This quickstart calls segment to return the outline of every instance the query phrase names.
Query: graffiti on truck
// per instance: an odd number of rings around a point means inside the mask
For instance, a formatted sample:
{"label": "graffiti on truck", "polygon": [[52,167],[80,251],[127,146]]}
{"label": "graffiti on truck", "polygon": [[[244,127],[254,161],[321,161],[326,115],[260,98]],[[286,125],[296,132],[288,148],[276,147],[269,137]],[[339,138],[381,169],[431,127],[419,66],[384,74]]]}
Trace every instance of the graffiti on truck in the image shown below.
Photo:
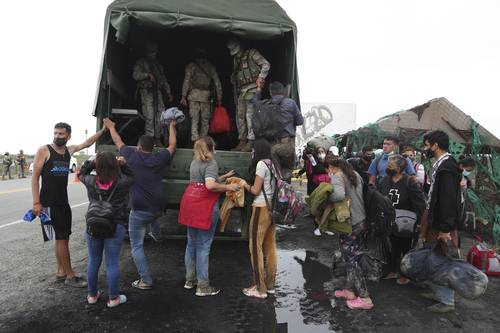
{"label": "graffiti on truck", "polygon": [[326,105],[313,105],[304,115],[304,124],[297,128],[296,139],[296,147],[299,148],[303,147],[307,142],[315,136],[321,133],[321,131],[330,125],[333,121],[333,111]]}

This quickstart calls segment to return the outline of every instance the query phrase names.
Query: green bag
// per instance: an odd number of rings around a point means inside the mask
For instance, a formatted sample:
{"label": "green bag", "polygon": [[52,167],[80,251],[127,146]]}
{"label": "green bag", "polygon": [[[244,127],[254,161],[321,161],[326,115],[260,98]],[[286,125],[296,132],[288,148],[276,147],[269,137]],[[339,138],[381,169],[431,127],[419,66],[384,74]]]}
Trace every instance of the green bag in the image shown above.
{"label": "green bag", "polygon": [[329,215],[325,223],[320,226],[320,231],[329,231],[339,233],[351,233],[352,231],[351,219],[350,208],[350,199],[345,199],[341,201],[334,203],[334,209]]}

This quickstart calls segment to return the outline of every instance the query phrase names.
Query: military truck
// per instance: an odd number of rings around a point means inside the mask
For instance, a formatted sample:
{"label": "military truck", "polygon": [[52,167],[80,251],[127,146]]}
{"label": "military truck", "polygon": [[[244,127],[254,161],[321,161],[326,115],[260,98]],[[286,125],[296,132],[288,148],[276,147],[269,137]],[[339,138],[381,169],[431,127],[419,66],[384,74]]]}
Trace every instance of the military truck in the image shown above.
{"label": "military truck", "polygon": [[[143,56],[143,51],[147,42],[156,42],[159,47],[158,60],[163,64],[167,78],[176,99],[170,106],[178,106],[180,98],[185,66],[193,60],[196,48],[201,47],[207,50],[208,58],[217,69],[223,86],[223,104],[229,111],[234,122],[236,110],[234,99],[235,95],[230,79],[233,69],[233,62],[225,43],[232,37],[238,38],[246,48],[255,47],[272,63],[267,82],[278,80],[289,86],[290,95],[299,103],[297,67],[296,62],[296,25],[274,0],[205,0],[201,1],[169,0],[117,0],[109,5],[105,19],[103,48],[101,66],[93,115],[97,118],[97,129],[101,128],[103,118],[109,117],[117,123],[117,128],[125,143],[134,146],[144,129],[144,118],[141,114],[140,101],[137,97],[136,84],[132,77],[132,69],[137,59]],[[190,136],[189,121],[178,125],[178,149],[165,173],[163,181],[166,197],[165,208],[177,209],[183,193],[189,181],[189,167],[193,157],[192,144],[189,140]],[[237,133],[236,129],[231,133],[212,136],[218,144],[216,158],[221,174],[233,169],[243,178],[249,179],[248,171],[252,154],[229,151],[236,145]],[[248,207],[241,211],[241,223],[237,237],[246,238],[250,211]],[[104,136],[97,142],[97,151],[116,150],[109,136]],[[177,225],[174,217],[168,219],[168,224]]]}

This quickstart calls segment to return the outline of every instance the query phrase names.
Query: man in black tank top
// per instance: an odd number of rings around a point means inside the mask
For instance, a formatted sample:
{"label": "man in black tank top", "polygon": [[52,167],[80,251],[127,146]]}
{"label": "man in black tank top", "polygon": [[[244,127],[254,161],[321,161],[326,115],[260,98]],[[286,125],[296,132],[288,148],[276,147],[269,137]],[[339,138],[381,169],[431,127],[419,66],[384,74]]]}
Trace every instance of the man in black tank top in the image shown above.
{"label": "man in black tank top", "polygon": [[[55,239],[55,254],[57,263],[56,280],[70,286],[84,288],[87,284],[85,280],[75,275],[71,263],[69,249],[69,237],[71,233],[72,215],[68,200],[67,189],[71,155],[94,144],[104,132],[105,127],[80,145],[65,146],[67,142],[71,137],[71,126],[65,123],[57,123],[54,129],[54,139],[52,144],[45,145],[39,148],[34,159],[32,182],[33,213],[38,216],[43,209],[50,215],[52,228],[42,225],[42,230],[45,241]],[[42,179],[41,190],[39,179],[41,175]]]}

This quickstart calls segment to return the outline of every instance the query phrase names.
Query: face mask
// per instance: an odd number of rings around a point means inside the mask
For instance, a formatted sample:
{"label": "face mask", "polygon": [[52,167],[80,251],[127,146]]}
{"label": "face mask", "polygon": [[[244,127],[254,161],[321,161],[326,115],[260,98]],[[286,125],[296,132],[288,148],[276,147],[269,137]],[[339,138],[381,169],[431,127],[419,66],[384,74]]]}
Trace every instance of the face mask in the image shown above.
{"label": "face mask", "polygon": [[240,52],[240,47],[241,49],[240,45],[235,45],[230,48],[229,47],[229,51],[231,56],[234,56]]}
{"label": "face mask", "polygon": [[434,157],[435,157],[435,152],[430,149],[432,148],[429,148],[424,151],[424,152],[427,158],[430,159]]}
{"label": "face mask", "polygon": [[318,158],[323,161],[326,157],[326,154],[324,153],[320,153],[322,154],[318,154]]}
{"label": "face mask", "polygon": [[392,177],[393,176],[397,175],[397,171],[395,169],[391,169],[387,168],[386,171],[386,173],[387,175]]}
{"label": "face mask", "polygon": [[65,145],[66,144],[68,140],[64,138],[55,138],[53,141],[53,142],[55,145],[60,147]]}
{"label": "face mask", "polygon": [[471,172],[466,170],[463,171],[463,176],[467,177],[470,176]]}

